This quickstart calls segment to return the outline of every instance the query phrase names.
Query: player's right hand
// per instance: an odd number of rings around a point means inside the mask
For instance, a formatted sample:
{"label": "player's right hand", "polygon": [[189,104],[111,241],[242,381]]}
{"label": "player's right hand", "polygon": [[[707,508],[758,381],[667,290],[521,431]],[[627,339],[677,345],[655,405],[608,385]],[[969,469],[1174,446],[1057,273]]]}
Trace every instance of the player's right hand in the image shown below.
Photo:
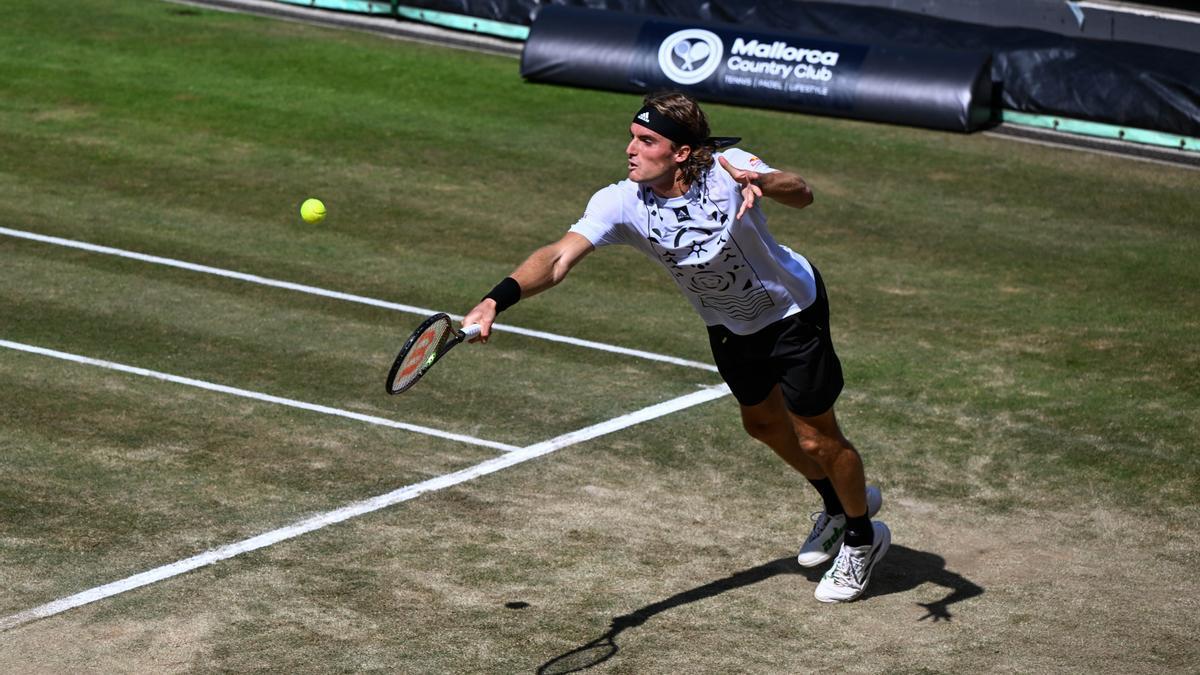
{"label": "player's right hand", "polygon": [[485,298],[463,318],[462,325],[465,326],[477,324],[481,326],[481,331],[478,337],[468,340],[472,343],[479,342],[486,343],[490,336],[490,331],[497,315],[496,306],[496,301],[490,298]]}

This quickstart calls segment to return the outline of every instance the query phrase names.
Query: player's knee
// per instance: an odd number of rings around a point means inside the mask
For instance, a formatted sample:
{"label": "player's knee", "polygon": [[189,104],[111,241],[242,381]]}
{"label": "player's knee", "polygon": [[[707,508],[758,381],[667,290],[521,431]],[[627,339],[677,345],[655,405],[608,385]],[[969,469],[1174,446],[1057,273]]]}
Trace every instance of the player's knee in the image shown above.
{"label": "player's knee", "polygon": [[789,431],[787,425],[771,419],[755,418],[743,418],[743,426],[746,432],[752,437],[760,441],[767,442],[777,437],[781,434]]}
{"label": "player's knee", "polygon": [[804,436],[799,439],[799,444],[802,451],[811,458],[822,463],[830,461],[841,451],[841,444],[834,439],[823,436]]}

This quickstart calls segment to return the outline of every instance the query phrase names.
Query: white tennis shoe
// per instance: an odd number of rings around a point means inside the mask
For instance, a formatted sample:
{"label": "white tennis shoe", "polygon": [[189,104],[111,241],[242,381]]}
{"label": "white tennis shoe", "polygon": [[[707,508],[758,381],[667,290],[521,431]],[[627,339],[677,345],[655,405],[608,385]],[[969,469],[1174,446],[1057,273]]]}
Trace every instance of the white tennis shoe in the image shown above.
{"label": "white tennis shoe", "polygon": [[[812,567],[822,564],[836,555],[843,541],[846,525],[846,516],[843,514],[831,517],[822,511],[813,514],[814,524],[809,536],[800,550],[796,560],[801,566]],[[867,486],[866,495],[868,510],[866,515],[872,519],[882,506],[882,495],[880,489],[874,486]]]}
{"label": "white tennis shoe", "polygon": [[816,600],[827,603],[848,602],[856,599],[864,592],[874,567],[886,553],[890,545],[891,539],[890,529],[883,523],[875,520],[872,524],[874,533],[874,541],[870,546],[852,547],[843,544],[834,563],[822,578],[814,593]]}

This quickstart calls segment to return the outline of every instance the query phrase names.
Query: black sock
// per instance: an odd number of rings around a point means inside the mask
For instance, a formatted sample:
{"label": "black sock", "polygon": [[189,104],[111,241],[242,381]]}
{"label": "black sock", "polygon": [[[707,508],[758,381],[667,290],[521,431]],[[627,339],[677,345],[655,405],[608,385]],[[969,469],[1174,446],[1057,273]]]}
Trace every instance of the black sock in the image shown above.
{"label": "black sock", "polygon": [[869,518],[865,513],[861,516],[857,517],[851,517],[847,516],[847,521],[844,544],[853,547],[864,546],[873,544],[874,536],[873,528]]}
{"label": "black sock", "polygon": [[824,510],[828,516],[834,516],[844,514],[844,509],[829,478],[827,477],[818,480],[808,479],[809,481],[820,494],[824,503]]}

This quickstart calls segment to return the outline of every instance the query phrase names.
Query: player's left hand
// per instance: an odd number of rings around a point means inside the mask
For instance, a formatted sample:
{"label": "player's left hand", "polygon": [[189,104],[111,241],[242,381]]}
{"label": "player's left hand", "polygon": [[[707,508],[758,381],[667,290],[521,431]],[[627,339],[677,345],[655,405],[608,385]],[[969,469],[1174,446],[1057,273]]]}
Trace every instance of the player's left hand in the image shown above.
{"label": "player's left hand", "polygon": [[745,212],[753,207],[757,198],[764,195],[757,182],[763,175],[757,172],[739,169],[733,166],[723,157],[718,157],[720,164],[741,187],[740,190],[743,197],[743,202],[736,215],[736,219],[741,219]]}

